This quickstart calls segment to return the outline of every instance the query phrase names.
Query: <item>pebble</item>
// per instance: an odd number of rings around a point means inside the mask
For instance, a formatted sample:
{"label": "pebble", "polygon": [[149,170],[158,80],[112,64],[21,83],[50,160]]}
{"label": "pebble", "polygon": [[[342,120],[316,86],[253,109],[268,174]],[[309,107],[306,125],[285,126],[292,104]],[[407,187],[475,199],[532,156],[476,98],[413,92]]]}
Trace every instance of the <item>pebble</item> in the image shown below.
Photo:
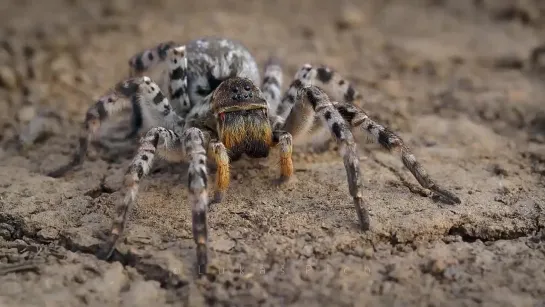
{"label": "pebble", "polygon": [[37,234],[38,238],[45,240],[53,240],[57,239],[59,235],[59,231],[55,229],[50,227],[48,227],[41,229]]}
{"label": "pebble", "polygon": [[361,25],[365,22],[365,16],[363,12],[359,9],[353,6],[345,6],[341,11],[339,18],[338,16],[337,25],[340,30],[348,29],[357,27]]}
{"label": "pebble", "polygon": [[374,253],[374,252],[373,248],[367,248],[363,250],[363,257],[364,255],[367,259],[371,259],[373,257]]}
{"label": "pebble", "polygon": [[69,56],[67,55],[60,55],[53,60],[50,65],[50,68],[53,74],[58,75],[62,75],[60,74],[65,73],[73,71],[73,67],[72,62]]}
{"label": "pebble", "polygon": [[108,16],[118,16],[127,14],[131,9],[131,2],[133,1],[127,0],[113,0],[108,2],[103,9],[104,14]]}
{"label": "pebble", "polygon": [[4,87],[8,89],[15,89],[17,86],[17,78],[15,72],[10,67],[6,66],[0,66],[0,86]]}
{"label": "pebble", "polygon": [[129,290],[123,293],[122,297],[122,301],[124,305],[137,307],[141,306],[143,307],[148,306],[152,306],[160,301],[163,301],[163,291],[160,287],[159,282],[153,281],[146,281],[140,280],[131,284]]}
{"label": "pebble", "polygon": [[303,255],[307,257],[311,257],[314,253],[314,250],[312,246],[310,245],[305,245],[303,248],[302,253],[301,251],[302,255]]}
{"label": "pebble", "polygon": [[32,106],[25,106],[20,109],[19,110],[17,114],[17,119],[21,122],[25,123],[28,122],[33,119],[36,115],[36,109]]}
{"label": "pebble", "polygon": [[218,240],[213,242],[212,244],[212,248],[217,251],[226,252],[230,251],[235,246],[235,242],[233,240],[227,239],[220,239]]}
{"label": "pebble", "polygon": [[430,264],[430,272],[434,274],[441,274],[447,267],[447,266],[446,262],[440,259],[434,259],[436,260],[432,260]]}

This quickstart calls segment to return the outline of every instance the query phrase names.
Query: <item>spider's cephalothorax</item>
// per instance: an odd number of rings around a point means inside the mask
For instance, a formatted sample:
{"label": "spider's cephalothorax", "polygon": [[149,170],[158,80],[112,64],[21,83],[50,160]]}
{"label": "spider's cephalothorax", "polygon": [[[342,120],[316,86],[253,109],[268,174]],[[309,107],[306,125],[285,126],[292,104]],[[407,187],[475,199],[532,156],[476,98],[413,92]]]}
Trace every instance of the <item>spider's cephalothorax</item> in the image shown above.
{"label": "spider's cephalothorax", "polygon": [[231,162],[239,159],[244,154],[250,157],[257,158],[267,157],[271,146],[273,144],[272,135],[272,130],[268,116],[268,105],[260,90],[249,79],[243,78],[231,78],[222,83],[216,90],[212,97],[212,109],[216,117],[217,123],[217,131],[219,139],[226,148]]}
{"label": "spider's cephalothorax", "polygon": [[[131,138],[143,130],[147,132],[141,137],[139,149],[125,175],[123,198],[117,206],[110,237],[100,256],[108,259],[125,227],[130,209],[136,200],[139,182],[149,173],[156,155],[171,161],[189,161],[188,178],[189,201],[192,207],[193,236],[197,247],[197,262],[202,273],[207,269],[207,211],[209,203],[207,157],[212,155],[217,166],[213,202],[221,202],[225,196],[230,180],[229,168],[231,163],[245,155],[251,158],[267,157],[272,147],[280,150],[280,179],[285,180],[293,175],[292,138],[308,133],[317,118],[327,127],[338,144],[346,170],[348,186],[362,230],[369,230],[369,215],[363,199],[363,190],[356,144],[351,129],[362,129],[374,141],[393,153],[399,154],[402,161],[421,185],[451,202],[460,203],[459,198],[433,181],[400,137],[373,120],[352,102],[362,97],[348,81],[326,66],[314,67],[306,63],[298,71],[285,93],[281,96],[282,70],[278,60],[271,58],[266,64],[262,81],[253,56],[239,43],[221,38],[206,38],[179,45],[169,42],[138,53],[130,59],[131,76],[117,84],[110,93],[103,95],[85,114],[84,133],[80,138],[80,147],[72,162],[50,173],[54,177],[60,176],[82,162],[90,141],[96,138],[100,124],[115,112],[133,107],[133,130],[127,137]],[[160,63],[166,63],[165,84],[158,84],[143,74]]]}

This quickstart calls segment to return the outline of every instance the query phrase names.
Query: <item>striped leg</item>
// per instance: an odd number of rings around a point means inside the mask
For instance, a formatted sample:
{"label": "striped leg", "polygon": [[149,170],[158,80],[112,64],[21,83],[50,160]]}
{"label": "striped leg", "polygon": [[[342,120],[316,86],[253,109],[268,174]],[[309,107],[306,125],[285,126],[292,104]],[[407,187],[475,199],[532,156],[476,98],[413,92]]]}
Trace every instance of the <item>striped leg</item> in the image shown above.
{"label": "striped leg", "polygon": [[111,116],[123,110],[131,108],[131,101],[124,99],[123,95],[115,90],[100,97],[96,103],[87,110],[83,126],[83,130],[81,135],[79,138],[79,148],[69,163],[58,168],[46,174],[51,177],[60,177],[64,175],[69,171],[82,163],[87,152],[89,144],[98,137],[98,131],[101,125],[101,123]]}
{"label": "striped leg", "polygon": [[272,114],[275,114],[278,107],[281,101],[281,89],[283,80],[282,69],[280,62],[276,57],[271,57],[265,65],[264,76],[261,88],[265,98],[269,105],[269,109]]}
{"label": "striped leg", "polygon": [[225,196],[227,190],[230,182],[230,164],[229,157],[227,151],[225,147],[221,142],[217,141],[211,141],[209,147],[211,152],[215,160],[217,166],[216,177],[216,189],[212,203],[216,204],[221,202]]}
{"label": "striped leg", "polygon": [[[208,204],[207,185],[208,180],[207,176],[205,142],[202,132],[196,128],[191,128],[185,131],[181,136],[170,130],[160,127],[151,129],[141,140],[141,145],[126,174],[124,184],[123,199],[116,208],[116,213],[109,237],[104,247],[99,253],[98,258],[105,259],[110,257],[114,250],[117,242],[124,230],[128,219],[128,215],[136,200],[140,181],[148,174],[152,166],[155,155],[158,154],[170,161],[178,161],[184,159],[189,161],[188,177],[189,201],[192,205],[192,221],[194,238],[197,245],[197,261],[201,272],[206,271],[207,259],[207,234],[206,213]],[[162,152],[158,147],[160,138],[164,144]]]}
{"label": "striped leg", "polygon": [[292,177],[293,173],[292,147],[292,135],[288,132],[276,130],[273,134],[273,141],[276,145],[280,147],[280,167],[281,169],[280,182],[284,182],[288,180]]}
{"label": "striped leg", "polygon": [[293,98],[294,104],[283,128],[286,131],[294,135],[302,135],[308,131],[316,115],[326,124],[335,140],[339,143],[340,150],[346,170],[349,192],[353,199],[361,229],[365,231],[370,228],[369,215],[365,204],[363,200],[363,187],[361,177],[356,143],[348,125],[334,106],[325,92],[316,86],[303,86],[302,82],[296,80],[292,85],[294,94]]}
{"label": "striped leg", "polygon": [[97,138],[97,133],[102,123],[111,116],[119,112],[132,106],[138,106],[146,126],[164,126],[171,129],[181,129],[184,124],[184,120],[173,111],[168,99],[164,95],[157,84],[148,77],[143,77],[130,79],[117,83],[114,90],[103,96],[87,111],[84,123],[84,130],[83,134],[79,139],[79,149],[75,154],[71,162],[49,173],[48,176],[54,177],[58,177],[62,176],[76,166],[82,164],[88,148],[91,141]]}
{"label": "striped leg", "polygon": [[207,190],[208,184],[208,176],[206,164],[206,148],[204,135],[198,128],[189,128],[184,134],[182,140],[185,153],[189,161],[188,177],[189,199],[192,205],[192,227],[194,239],[197,246],[196,258],[199,269],[199,273],[206,273],[208,259],[207,254],[208,229],[207,224],[208,196]]}
{"label": "striped leg", "polygon": [[[164,143],[165,152],[177,150],[181,149],[180,142],[180,137],[172,131],[161,127],[152,128],[140,141],[141,143],[136,155],[132,161],[125,176],[123,194],[123,199],[116,208],[116,213],[111,230],[110,236],[105,249],[99,258],[109,258],[115,247],[116,242],[122,234],[127,222],[128,214],[136,199],[140,180],[149,173],[158,149],[159,140],[162,139]],[[164,155],[165,158],[172,160],[172,155]]]}
{"label": "striped leg", "polygon": [[350,82],[345,79],[338,73],[326,66],[322,66],[314,67],[309,64],[304,64],[295,75],[294,80],[290,85],[282,99],[275,113],[276,117],[273,122],[275,122],[277,128],[282,126],[291,112],[291,110],[295,104],[299,89],[303,86],[315,85],[322,89],[335,101],[340,101],[349,103],[353,103],[357,100],[361,99],[361,94],[353,88]]}
{"label": "striped leg", "polygon": [[356,106],[345,103],[334,103],[336,108],[347,122],[353,127],[361,127],[369,136],[374,142],[379,144],[390,152],[397,152],[400,156],[403,163],[409,170],[417,180],[421,186],[438,194],[447,200],[452,203],[461,203],[461,200],[451,192],[440,186],[432,180],[422,165],[417,160],[415,156],[405,144],[401,138],[387,128],[375,122],[362,110]]}
{"label": "striped leg", "polygon": [[182,113],[189,111],[191,107],[190,100],[188,94],[188,79],[187,75],[188,67],[188,63],[186,55],[186,47],[182,45],[177,47],[170,48],[167,52],[169,77],[169,90],[172,104],[176,106]]}
{"label": "striped leg", "polygon": [[130,69],[129,73],[130,77],[136,77],[143,76],[144,73],[151,69],[159,63],[163,61],[167,58],[167,51],[176,44],[172,41],[167,42],[163,42],[152,48],[146,49],[136,54],[129,59],[129,65]]}

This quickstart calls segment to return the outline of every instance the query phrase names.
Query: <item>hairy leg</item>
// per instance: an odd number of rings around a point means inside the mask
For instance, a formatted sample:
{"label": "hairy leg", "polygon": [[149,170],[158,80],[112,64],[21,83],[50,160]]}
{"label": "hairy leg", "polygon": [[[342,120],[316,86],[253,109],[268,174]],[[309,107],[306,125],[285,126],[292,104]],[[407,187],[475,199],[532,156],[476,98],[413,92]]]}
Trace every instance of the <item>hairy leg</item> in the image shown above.
{"label": "hairy leg", "polygon": [[167,52],[171,47],[176,45],[172,40],[167,42],[163,42],[151,48],[142,50],[133,56],[129,59],[129,65],[130,69],[129,73],[130,77],[136,77],[141,76],[149,70],[159,63],[163,61],[167,58]]}
{"label": "hairy leg", "polygon": [[143,118],[142,109],[135,99],[131,99],[132,110],[131,119],[131,129],[127,135],[123,138],[126,140],[132,139],[136,137],[142,128],[143,124]]}
{"label": "hairy leg", "polygon": [[274,121],[277,123],[277,127],[282,126],[291,112],[291,110],[295,104],[299,89],[305,86],[315,85],[319,87],[327,93],[333,100],[342,102],[353,103],[357,100],[361,99],[361,95],[353,86],[350,82],[345,79],[338,73],[326,66],[321,66],[315,67],[309,64],[305,64],[296,73],[293,81],[285,93],[276,111],[276,117]]}
{"label": "hairy leg", "polygon": [[270,57],[265,66],[264,72],[264,76],[261,88],[264,95],[269,105],[269,109],[272,114],[276,113],[276,111],[281,100],[281,91],[283,79],[281,63],[276,57]]}
{"label": "hairy leg", "polygon": [[280,170],[281,172],[279,180],[280,182],[284,182],[288,180],[292,177],[293,173],[292,147],[293,140],[292,139],[292,135],[288,132],[280,130],[273,131],[273,142],[275,146],[279,146],[280,150]]}
{"label": "hairy leg", "polygon": [[207,186],[208,188],[208,177],[206,165],[206,148],[204,135],[198,128],[190,128],[184,132],[182,139],[184,151],[185,151],[187,158],[190,162],[188,173],[188,177],[189,199],[192,205],[192,227],[194,239],[197,246],[196,258],[199,269],[199,273],[206,273],[207,263],[208,263],[207,248],[208,232],[207,221],[208,199]]}
{"label": "hairy leg", "polygon": [[99,130],[101,123],[111,116],[123,110],[131,107],[131,102],[124,97],[118,92],[114,90],[100,97],[96,103],[87,110],[84,121],[81,134],[78,141],[79,147],[72,159],[68,164],[62,166],[55,170],[48,173],[47,175],[51,177],[61,177],[73,168],[81,164],[87,152],[89,146],[92,141],[97,139]]}
{"label": "hairy leg", "polygon": [[450,202],[455,203],[461,203],[461,200],[451,192],[440,186],[432,180],[422,165],[417,160],[415,156],[405,144],[401,138],[387,128],[374,121],[362,110],[356,106],[350,104],[335,102],[334,104],[336,108],[346,121],[353,127],[361,127],[369,136],[374,142],[379,144],[390,152],[399,154],[403,163],[409,170],[417,180],[421,186],[438,194]]}
{"label": "hairy leg", "polygon": [[[205,139],[201,131],[195,128],[190,128],[181,135],[162,127],[154,127],[141,140],[141,145],[125,176],[123,194],[123,199],[116,208],[116,214],[112,224],[110,235],[104,247],[98,255],[102,260],[110,257],[118,240],[122,235],[128,220],[128,215],[136,200],[140,181],[148,174],[152,166],[156,154],[170,161],[178,161],[185,159],[189,161],[188,177],[189,201],[192,206],[192,220],[194,239],[197,246],[197,261],[201,272],[206,271],[207,259],[207,235],[206,212],[208,204],[207,187],[208,178],[207,177],[206,160]],[[161,139],[164,145],[162,151],[158,146]]]}
{"label": "hairy leg", "polygon": [[183,119],[173,111],[168,99],[164,95],[157,84],[148,77],[145,76],[140,78],[133,78],[118,83],[111,92],[103,96],[87,111],[84,123],[84,130],[79,140],[79,147],[71,162],[47,174],[52,177],[58,177],[62,176],[76,166],[82,163],[87,152],[88,147],[91,141],[97,138],[97,134],[101,124],[111,116],[119,112],[124,109],[128,109],[131,105],[138,105],[142,113],[146,126],[164,126],[170,129],[180,130],[184,123]]}
{"label": "hairy leg", "polygon": [[365,231],[370,228],[369,215],[365,204],[363,200],[363,184],[362,182],[356,143],[348,125],[341,115],[333,105],[328,96],[323,90],[315,86],[305,86],[297,79],[291,86],[295,88],[294,105],[283,129],[294,135],[302,135],[308,131],[316,115],[324,122],[339,145],[344,164],[346,169],[349,192],[353,199],[361,229]]}
{"label": "hairy leg", "polygon": [[224,198],[230,182],[230,163],[228,154],[226,149],[224,145],[219,141],[215,140],[216,141],[211,141],[209,147],[214,159],[217,166],[216,177],[216,189],[214,197],[212,201],[214,203],[220,203]]}
{"label": "hairy leg", "polygon": [[187,75],[188,69],[188,61],[186,55],[186,46],[179,46],[173,47],[167,50],[169,80],[169,92],[172,104],[174,105],[183,113],[187,112],[191,107],[190,100],[188,94],[188,79]]}
{"label": "hairy leg", "polygon": [[[116,214],[112,226],[110,236],[107,243],[105,251],[107,253],[101,255],[101,257],[108,258],[114,250],[117,239],[121,236],[126,225],[128,214],[134,203],[138,192],[139,184],[140,180],[150,172],[155,156],[158,151],[159,139],[163,140],[166,151],[181,150],[181,141],[179,136],[173,131],[160,127],[150,129],[140,141],[140,146],[126,173],[124,181],[123,200],[116,208]],[[170,157],[165,154],[164,159]]]}

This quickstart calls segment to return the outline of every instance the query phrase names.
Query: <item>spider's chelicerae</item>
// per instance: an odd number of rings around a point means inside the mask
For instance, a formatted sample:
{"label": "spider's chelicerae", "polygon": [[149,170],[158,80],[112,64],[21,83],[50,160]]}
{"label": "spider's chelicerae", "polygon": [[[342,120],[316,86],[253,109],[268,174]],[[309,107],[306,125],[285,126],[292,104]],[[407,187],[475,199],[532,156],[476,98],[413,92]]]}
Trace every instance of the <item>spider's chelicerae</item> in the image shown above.
{"label": "spider's chelicerae", "polygon": [[[213,157],[217,166],[214,197],[210,201],[218,203],[224,198],[230,181],[229,165],[244,155],[255,158],[267,157],[272,146],[280,149],[280,179],[285,180],[293,175],[292,152],[292,138],[308,132],[316,119],[321,119],[339,145],[346,170],[349,192],[353,200],[362,230],[368,230],[370,225],[366,205],[364,201],[357,148],[351,129],[362,129],[375,141],[388,150],[399,153],[404,164],[422,186],[455,203],[460,203],[459,198],[433,181],[399,136],[371,119],[353,103],[360,95],[349,82],[326,66],[314,67],[308,64],[302,66],[285,93],[281,94],[282,70],[278,60],[272,57],[266,64],[262,81],[255,59],[244,46],[232,40],[217,38],[207,38],[192,41],[185,45],[167,42],[137,54],[130,59],[131,76],[115,86],[113,90],[101,97],[86,113],[84,134],[80,139],[80,147],[72,162],[51,173],[56,178],[83,161],[89,143],[96,138],[100,123],[116,112],[133,107],[133,130],[127,137],[134,137],[143,129],[148,132],[140,139],[140,146],[125,176],[123,200],[119,202],[110,235],[102,256],[108,258],[115,248],[116,242],[125,228],[129,211],[136,199],[139,183],[149,172],[156,155],[170,161],[189,161],[188,178],[189,200],[192,207],[192,225],[198,264],[201,272],[205,271],[207,263],[207,212],[209,201],[207,190],[209,183],[206,163],[208,154]],[[165,62],[162,88],[145,74],[150,69]]]}

